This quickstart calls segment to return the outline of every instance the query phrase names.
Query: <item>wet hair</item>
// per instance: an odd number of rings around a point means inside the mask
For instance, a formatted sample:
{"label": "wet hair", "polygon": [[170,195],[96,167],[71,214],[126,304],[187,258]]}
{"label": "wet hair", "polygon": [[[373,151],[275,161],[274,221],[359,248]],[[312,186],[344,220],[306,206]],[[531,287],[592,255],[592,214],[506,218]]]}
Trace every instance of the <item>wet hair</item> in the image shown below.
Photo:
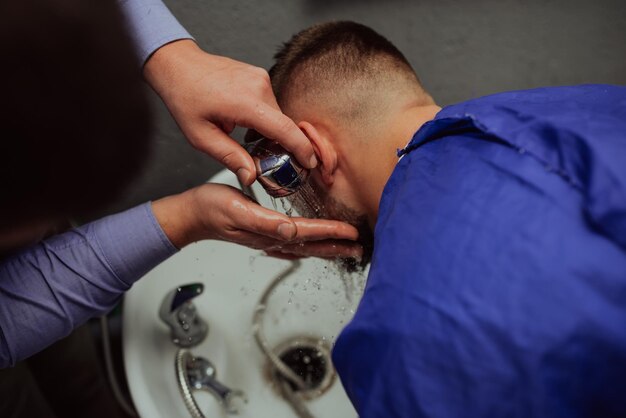
{"label": "wet hair", "polygon": [[274,92],[281,107],[287,107],[292,98],[308,101],[317,100],[325,105],[332,105],[333,100],[341,102],[334,110],[334,114],[353,116],[361,114],[366,101],[372,98],[366,94],[373,92],[399,89],[414,95],[418,100],[430,98],[423,88],[415,72],[405,57],[392,43],[369,27],[350,21],[338,21],[319,24],[306,29],[296,34],[278,50],[275,56],[275,63],[269,72]]}
{"label": "wet hair", "polygon": [[2,61],[0,68],[0,192],[3,200],[0,209],[0,229],[33,219],[59,218],[82,214],[96,209],[115,198],[141,167],[148,151],[151,121],[147,93],[141,79],[140,66],[116,0],[25,0],[0,2],[0,54]]}

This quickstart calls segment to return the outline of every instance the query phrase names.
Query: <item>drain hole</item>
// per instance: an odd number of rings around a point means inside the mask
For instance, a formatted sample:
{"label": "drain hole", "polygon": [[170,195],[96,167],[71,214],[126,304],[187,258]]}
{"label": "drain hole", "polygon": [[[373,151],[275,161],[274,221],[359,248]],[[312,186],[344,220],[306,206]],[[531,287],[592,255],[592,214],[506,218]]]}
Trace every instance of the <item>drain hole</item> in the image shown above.
{"label": "drain hole", "polygon": [[[328,371],[328,364],[323,352],[317,348],[311,347],[296,347],[288,350],[279,356],[281,360],[303,380],[307,386],[307,390],[318,389],[325,377]],[[293,391],[299,390],[296,385],[289,381],[287,382]]]}
{"label": "drain hole", "polygon": [[293,392],[298,392],[303,398],[308,400],[316,398],[323,394],[334,382],[335,374],[330,357],[330,348],[320,340],[306,338],[298,338],[285,342],[275,349],[275,353],[282,361],[287,366],[303,380],[306,385],[306,389],[300,390],[295,384],[281,376],[275,369],[271,371],[272,380],[276,382],[286,382],[290,387]]}

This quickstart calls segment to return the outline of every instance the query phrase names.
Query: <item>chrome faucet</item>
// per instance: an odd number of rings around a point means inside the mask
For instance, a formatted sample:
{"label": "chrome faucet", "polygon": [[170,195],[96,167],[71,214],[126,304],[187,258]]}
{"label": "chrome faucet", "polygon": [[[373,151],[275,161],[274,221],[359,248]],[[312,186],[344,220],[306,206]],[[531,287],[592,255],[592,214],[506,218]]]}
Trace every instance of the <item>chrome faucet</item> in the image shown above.
{"label": "chrome faucet", "polygon": [[195,307],[191,300],[203,293],[204,287],[202,283],[193,283],[181,286],[169,292],[162,301],[159,311],[159,316],[170,328],[171,341],[179,347],[192,347],[202,342],[208,333],[208,324],[200,318]]}

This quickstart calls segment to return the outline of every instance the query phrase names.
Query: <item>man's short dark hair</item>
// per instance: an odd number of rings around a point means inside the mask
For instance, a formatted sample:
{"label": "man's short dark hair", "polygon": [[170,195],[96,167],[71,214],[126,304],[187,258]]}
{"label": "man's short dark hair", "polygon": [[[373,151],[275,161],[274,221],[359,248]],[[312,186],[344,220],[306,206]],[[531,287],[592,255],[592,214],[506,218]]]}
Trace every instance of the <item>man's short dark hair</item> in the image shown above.
{"label": "man's short dark hair", "polygon": [[0,2],[0,55],[2,59],[0,70],[0,191],[2,198],[0,209],[0,228],[31,219],[57,218],[79,214],[92,210],[114,198],[133,175],[137,173],[147,152],[151,121],[146,92],[140,77],[140,66],[115,0],[25,0]]}
{"label": "man's short dark hair", "polygon": [[269,71],[274,91],[280,105],[284,105],[292,92],[299,97],[305,94],[323,89],[341,88],[342,83],[349,83],[356,79],[369,77],[372,81],[392,75],[396,78],[400,75],[414,84],[417,88],[422,89],[417,76],[406,58],[390,41],[370,28],[361,24],[349,21],[338,21],[315,25],[298,33],[282,46],[275,56],[275,64]]}

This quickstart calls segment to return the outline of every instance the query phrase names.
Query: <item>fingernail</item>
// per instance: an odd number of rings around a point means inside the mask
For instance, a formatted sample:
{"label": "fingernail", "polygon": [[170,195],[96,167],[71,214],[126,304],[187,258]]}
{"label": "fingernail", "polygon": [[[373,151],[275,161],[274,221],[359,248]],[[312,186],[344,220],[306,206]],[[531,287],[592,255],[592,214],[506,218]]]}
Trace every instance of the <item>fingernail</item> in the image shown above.
{"label": "fingernail", "polygon": [[288,240],[290,240],[294,238],[296,234],[296,229],[295,225],[288,223],[283,223],[278,226],[277,232],[283,239]]}
{"label": "fingernail", "polygon": [[250,171],[244,168],[240,168],[237,172],[236,174],[239,180],[246,185],[250,184],[249,183],[250,175]]}
{"label": "fingernail", "polygon": [[309,162],[309,168],[312,169],[316,167],[318,163],[318,161],[316,155],[312,155]]}

